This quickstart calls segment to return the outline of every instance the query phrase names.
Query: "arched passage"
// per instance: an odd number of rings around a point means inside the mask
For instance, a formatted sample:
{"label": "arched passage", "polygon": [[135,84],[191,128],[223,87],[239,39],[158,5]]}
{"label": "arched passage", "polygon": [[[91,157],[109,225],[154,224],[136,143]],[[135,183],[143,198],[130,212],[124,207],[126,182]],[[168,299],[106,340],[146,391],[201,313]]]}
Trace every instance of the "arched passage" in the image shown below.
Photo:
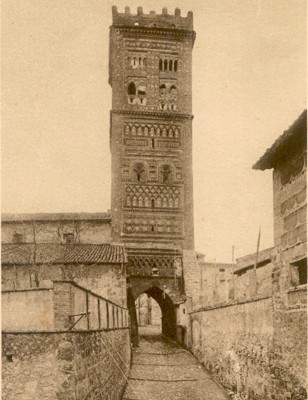
{"label": "arched passage", "polygon": [[[161,310],[161,328],[162,334],[170,338],[176,338],[176,313],[174,304],[170,296],[157,286],[152,286],[143,292],[154,299],[158,304]],[[130,314],[131,327],[132,341],[136,345],[138,342],[138,325],[135,302],[140,294],[135,298],[133,295],[133,291],[130,289],[128,292],[128,306]]]}

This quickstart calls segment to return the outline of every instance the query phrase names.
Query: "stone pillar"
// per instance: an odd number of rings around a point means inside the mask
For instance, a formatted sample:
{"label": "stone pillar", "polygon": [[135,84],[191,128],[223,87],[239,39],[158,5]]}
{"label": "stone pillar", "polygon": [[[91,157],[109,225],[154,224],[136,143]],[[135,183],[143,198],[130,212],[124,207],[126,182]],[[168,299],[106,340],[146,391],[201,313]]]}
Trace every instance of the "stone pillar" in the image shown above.
{"label": "stone pillar", "polygon": [[71,322],[69,317],[74,311],[74,296],[73,287],[70,282],[58,281],[54,281],[54,318],[55,330],[59,331],[60,330],[68,330],[70,326]]}

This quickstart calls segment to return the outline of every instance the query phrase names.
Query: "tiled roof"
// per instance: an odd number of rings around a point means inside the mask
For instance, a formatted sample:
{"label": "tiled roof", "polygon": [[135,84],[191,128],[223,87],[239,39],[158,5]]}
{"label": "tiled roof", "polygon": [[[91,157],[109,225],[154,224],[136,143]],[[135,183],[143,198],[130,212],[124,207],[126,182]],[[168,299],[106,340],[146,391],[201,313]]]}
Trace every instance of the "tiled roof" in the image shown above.
{"label": "tiled roof", "polygon": [[76,263],[101,264],[122,263],[126,262],[126,255],[124,247],[120,245],[100,244],[46,244],[40,243],[35,245],[27,243],[29,244],[2,244],[2,264],[26,264],[33,263],[35,258],[37,264],[61,264]]}
{"label": "tiled roof", "polygon": [[303,140],[306,144],[307,126],[307,110],[304,110],[302,114],[298,118],[273,144],[270,148],[268,148],[262,157],[253,165],[253,169],[260,170],[270,169],[274,167],[277,160],[283,152],[288,152],[291,141],[298,139]]}
{"label": "tiled roof", "polygon": [[66,221],[81,220],[85,220],[106,221],[107,222],[111,220],[111,214],[107,212],[103,213],[93,213],[81,212],[79,213],[29,213],[25,214],[11,213],[3,213],[1,217],[2,217],[2,222],[33,221]]}

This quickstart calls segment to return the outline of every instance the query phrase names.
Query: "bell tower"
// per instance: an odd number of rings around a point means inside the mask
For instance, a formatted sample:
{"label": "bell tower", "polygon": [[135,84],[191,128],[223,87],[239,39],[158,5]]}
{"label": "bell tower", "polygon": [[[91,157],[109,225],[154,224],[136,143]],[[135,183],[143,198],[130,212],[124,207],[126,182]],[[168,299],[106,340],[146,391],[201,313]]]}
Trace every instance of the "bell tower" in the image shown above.
{"label": "bell tower", "polygon": [[[138,7],[137,14],[132,14],[128,6],[122,14],[114,6],[112,10],[113,20],[110,32],[109,82],[112,88],[112,100],[110,142],[112,161],[112,238],[115,243],[124,243],[128,254],[127,276],[128,296],[128,306],[130,313],[133,342],[138,340],[138,330],[135,307],[135,301],[141,293],[146,293],[157,301],[162,311],[162,332],[168,336],[175,337],[178,325],[176,308],[187,298],[189,284],[185,289],[183,269],[186,255],[194,250],[192,158],[192,95],[191,91],[192,53],[195,37],[193,29],[193,16],[190,11],[184,18],[178,8],[172,16],[164,7],[160,15],[152,11],[144,15],[142,7]],[[190,269],[193,264],[189,259]]]}
{"label": "bell tower", "polygon": [[163,9],[161,15],[154,12],[144,14],[141,6],[133,16],[127,6],[124,13],[120,13],[113,7],[113,23],[110,29],[110,68],[109,81],[112,88],[111,130],[110,135],[112,162],[112,236],[114,241],[124,243],[129,247],[148,248],[190,249],[194,247],[192,165],[192,107],[191,90],[192,52],[195,36],[193,29],[193,17],[190,11],[186,17],[181,17],[180,9],[176,9],[174,15],[169,15],[167,9]]}

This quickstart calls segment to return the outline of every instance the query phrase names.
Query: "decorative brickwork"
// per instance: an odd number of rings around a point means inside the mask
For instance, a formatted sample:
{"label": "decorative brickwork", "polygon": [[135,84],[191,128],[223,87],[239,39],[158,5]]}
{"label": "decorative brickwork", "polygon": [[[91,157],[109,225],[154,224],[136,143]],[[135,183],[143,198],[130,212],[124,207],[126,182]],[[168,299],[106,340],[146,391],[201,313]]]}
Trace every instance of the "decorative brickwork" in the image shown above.
{"label": "decorative brickwork", "polygon": [[180,206],[180,188],[176,187],[165,186],[135,185],[126,185],[125,191],[127,192],[125,199],[124,207],[129,208],[137,208],[166,209],[178,209]]}
{"label": "decorative brickwork", "polygon": [[181,126],[172,125],[166,124],[155,124],[151,123],[149,124],[145,124],[133,122],[128,122],[124,124],[124,136],[150,137],[167,138],[171,138],[180,139],[180,134]]}
{"label": "decorative brickwork", "polygon": [[[191,148],[191,54],[194,41],[194,33],[192,29],[192,14],[182,18],[178,9],[174,15],[169,15],[165,9],[162,15],[152,13],[145,15],[140,8],[135,16],[127,8],[125,13],[119,13],[114,7],[110,47],[110,83],[112,87],[111,138],[112,168],[113,172],[112,187],[112,236],[115,241],[131,241],[131,234],[143,235],[151,243],[152,237],[156,238],[152,245],[157,246],[159,240],[171,246],[193,248],[192,169]],[[136,211],[141,209],[146,210],[148,215],[127,215],[126,210]],[[157,215],[158,210],[168,210],[168,218]],[[126,180],[139,185],[122,185]],[[169,29],[163,35],[157,27]],[[179,210],[184,214],[178,217]],[[161,184],[155,186],[151,182]]]}

